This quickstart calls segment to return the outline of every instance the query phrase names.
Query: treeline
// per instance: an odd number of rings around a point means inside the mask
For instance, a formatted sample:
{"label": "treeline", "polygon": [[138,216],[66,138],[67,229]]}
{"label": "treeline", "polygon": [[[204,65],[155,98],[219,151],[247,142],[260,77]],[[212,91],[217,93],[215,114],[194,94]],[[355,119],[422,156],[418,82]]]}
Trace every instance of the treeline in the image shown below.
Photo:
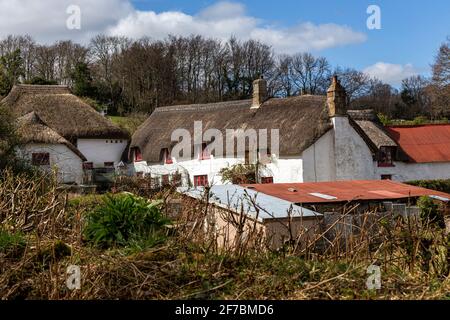
{"label": "treeline", "polygon": [[450,58],[449,39],[440,47],[432,65],[434,75],[429,79],[418,75],[404,80],[399,90],[358,70],[340,67],[332,67],[326,58],[314,56],[308,53],[300,53],[292,55],[276,55],[270,46],[255,40],[240,41],[232,37],[226,42],[199,36],[183,37],[170,36],[165,41],[153,41],[147,38],[136,40],[123,37],[97,35],[85,46],[68,41],[59,41],[50,45],[40,45],[28,36],[9,36],[0,42],[0,95],[6,95],[15,83],[69,85],[77,95],[91,98],[103,107],[107,107],[110,114],[124,114],[136,112],[150,113],[156,108],[164,105],[209,102],[247,98],[251,96],[252,81],[261,75],[268,81],[269,91],[272,96],[286,97],[301,94],[325,94],[332,74],[337,74],[348,92],[349,102],[353,108],[370,107],[391,118],[412,119],[420,115],[434,120],[449,115],[450,83]]}

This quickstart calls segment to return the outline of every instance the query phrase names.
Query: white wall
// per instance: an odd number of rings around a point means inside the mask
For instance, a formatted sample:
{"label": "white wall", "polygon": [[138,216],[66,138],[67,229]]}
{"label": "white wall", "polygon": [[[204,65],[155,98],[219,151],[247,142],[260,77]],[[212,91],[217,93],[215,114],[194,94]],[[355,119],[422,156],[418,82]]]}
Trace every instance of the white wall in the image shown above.
{"label": "white wall", "polygon": [[77,147],[80,152],[86,157],[88,162],[93,162],[94,167],[104,167],[104,162],[114,162],[114,165],[116,165],[121,161],[121,157],[127,145],[127,140],[121,139],[77,139]]}
{"label": "white wall", "polygon": [[302,155],[303,161],[303,178],[304,182],[308,182],[331,181],[336,180],[336,174],[334,150],[334,131],[330,130],[320,138],[311,146],[304,151]]}
{"label": "white wall", "polygon": [[332,119],[334,127],[334,150],[336,174],[335,179],[338,180],[362,180],[375,179],[374,164],[373,166],[374,161],[370,150],[366,143],[350,124],[348,118],[344,116],[337,116]]}
{"label": "white wall", "polygon": [[[191,185],[194,184],[193,177],[199,175],[208,175],[208,183],[213,184],[220,185],[224,183],[219,172],[223,168],[245,163],[245,159],[241,158],[215,158],[211,155],[211,159],[203,160],[191,160],[179,162],[173,157],[173,164],[148,164],[144,161],[134,163],[134,172],[142,172],[146,174],[157,175],[173,174],[177,171],[182,174],[184,180],[182,184],[187,184],[186,177],[189,176]],[[272,162],[261,168],[261,176],[269,177],[273,177],[275,183],[292,182],[302,182],[302,159],[299,157],[292,157],[288,158],[273,158]]]}
{"label": "white wall", "polygon": [[374,162],[375,172],[375,179],[380,179],[382,175],[392,175],[392,179],[398,181],[402,182],[416,180],[450,179],[450,162],[434,163],[416,163],[394,162],[395,167],[378,167],[376,162]]}
{"label": "white wall", "polygon": [[50,173],[53,167],[56,167],[58,172],[58,181],[62,183],[70,183],[74,182],[78,184],[82,183],[83,174],[82,165],[82,160],[71,150],[66,146],[62,144],[29,144],[22,146],[17,150],[20,157],[30,162],[31,164],[32,157],[32,153],[49,153],[50,161],[50,166],[41,166],[40,168]]}

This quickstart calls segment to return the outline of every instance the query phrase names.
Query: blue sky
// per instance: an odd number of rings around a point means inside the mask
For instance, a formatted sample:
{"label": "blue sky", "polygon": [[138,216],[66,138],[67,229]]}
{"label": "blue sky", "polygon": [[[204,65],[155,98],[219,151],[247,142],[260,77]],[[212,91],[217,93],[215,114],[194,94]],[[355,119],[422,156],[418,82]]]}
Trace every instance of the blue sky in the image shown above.
{"label": "blue sky", "polygon": [[[417,74],[428,75],[433,58],[442,42],[450,35],[450,0],[371,0],[287,0],[283,1],[233,0],[214,1],[210,0],[189,1],[179,0],[0,0],[0,39],[10,34],[29,34],[40,43],[51,43],[57,40],[70,40],[86,44],[95,34],[122,35],[136,39],[145,36],[155,39],[164,39],[169,34],[187,36],[193,33],[226,41],[231,35],[243,40],[251,38],[261,40],[271,45],[276,53],[291,53],[307,51],[327,58],[333,66],[352,67],[363,71],[397,87],[403,78]],[[369,30],[365,24],[369,16],[366,11],[369,5],[378,5],[381,11],[381,30]],[[66,22],[70,14],[66,10],[74,5],[79,7],[81,25],[80,29],[69,29]]]}
{"label": "blue sky", "polygon": [[[348,26],[367,35],[367,40],[362,43],[352,44],[321,50],[312,50],[314,54],[325,55],[334,65],[349,66],[362,70],[378,62],[403,65],[411,64],[418,73],[429,73],[429,66],[432,61],[437,49],[450,33],[450,1],[446,0],[421,1],[417,0],[383,0],[374,1],[356,0],[341,0],[337,1],[323,0],[308,1],[302,0],[268,1],[244,0],[238,2],[245,5],[247,14],[264,20],[263,24],[272,24],[287,27],[298,23],[310,21],[316,24],[333,23]],[[132,2],[139,10],[168,11],[180,11],[193,15],[205,8],[215,3],[215,1],[149,0],[136,0]],[[369,16],[366,12],[367,7],[372,4],[378,5],[381,10],[382,30],[367,30],[366,21]]]}

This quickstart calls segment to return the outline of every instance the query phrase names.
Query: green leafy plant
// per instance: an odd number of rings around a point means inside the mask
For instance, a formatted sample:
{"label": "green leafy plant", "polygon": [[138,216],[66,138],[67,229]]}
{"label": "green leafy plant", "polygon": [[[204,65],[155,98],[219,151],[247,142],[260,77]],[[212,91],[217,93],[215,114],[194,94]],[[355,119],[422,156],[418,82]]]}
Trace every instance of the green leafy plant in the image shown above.
{"label": "green leafy plant", "polygon": [[26,245],[26,241],[24,235],[20,232],[9,232],[0,227],[0,253],[6,254],[8,256],[15,255],[21,253],[24,249]]}
{"label": "green leafy plant", "polygon": [[160,209],[161,201],[149,203],[146,199],[130,194],[120,194],[118,195],[106,195],[104,199],[104,203],[91,212],[88,216],[84,231],[85,239],[95,245],[103,248],[117,246],[127,246],[131,244],[142,243],[146,243],[153,246],[164,241],[165,237],[163,230],[164,226],[170,223],[169,219],[165,218],[162,214]]}

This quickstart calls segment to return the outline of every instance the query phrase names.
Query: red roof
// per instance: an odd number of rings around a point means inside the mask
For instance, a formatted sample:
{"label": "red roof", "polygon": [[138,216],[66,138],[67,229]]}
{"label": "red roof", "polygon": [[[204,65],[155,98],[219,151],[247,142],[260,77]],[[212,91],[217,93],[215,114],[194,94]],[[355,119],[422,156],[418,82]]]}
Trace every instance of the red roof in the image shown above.
{"label": "red roof", "polygon": [[408,126],[396,126],[386,127],[389,134],[410,158],[414,162],[418,163],[437,162],[445,162],[450,161],[450,124],[442,124],[440,125],[430,125]]}
{"label": "red roof", "polygon": [[295,203],[299,203],[303,204],[308,203],[346,202],[354,200],[389,200],[423,196],[435,196],[450,199],[450,194],[445,193],[392,181],[390,180],[363,180],[359,181],[345,181],[323,182],[293,183],[271,184],[262,184],[244,185],[244,187],[250,188],[256,191]]}

